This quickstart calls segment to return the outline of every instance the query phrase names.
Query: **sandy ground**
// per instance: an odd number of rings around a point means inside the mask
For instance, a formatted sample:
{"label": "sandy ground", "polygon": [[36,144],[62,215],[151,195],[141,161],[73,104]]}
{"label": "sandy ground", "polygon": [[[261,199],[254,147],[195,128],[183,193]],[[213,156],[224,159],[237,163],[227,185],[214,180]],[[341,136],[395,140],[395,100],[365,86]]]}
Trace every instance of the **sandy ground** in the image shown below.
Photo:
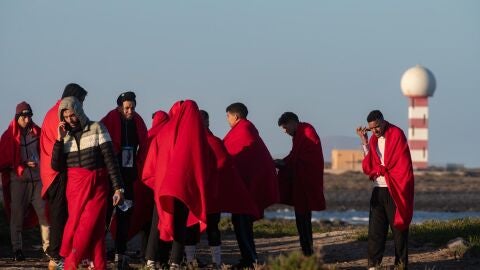
{"label": "sandy ground", "polygon": [[[345,231],[333,231],[328,233],[314,234],[314,240],[315,246],[321,257],[326,267],[330,269],[365,269],[367,265],[366,254],[367,246],[367,242],[360,241],[355,241],[354,236],[355,232],[351,230]],[[475,258],[461,259],[457,258],[445,248],[435,248],[428,246],[415,246],[411,244],[409,258],[410,262],[409,269],[480,269],[480,258]],[[256,239],[256,244],[260,262],[265,262],[271,257],[277,256],[281,254],[299,250],[299,246],[297,237],[282,237],[280,238],[266,239],[264,238]],[[0,269],[45,269],[47,265],[47,260],[41,258],[41,253],[37,250],[30,248],[25,251],[28,258],[25,262],[14,262],[9,258],[4,258],[0,259]],[[228,265],[236,263],[239,257],[239,251],[233,235],[226,235],[223,240],[222,254],[224,262]],[[210,262],[210,254],[205,239],[202,239],[197,254],[201,261]],[[385,269],[391,269],[393,264],[393,244],[390,240],[387,244],[386,254],[384,259]],[[137,259],[132,259],[131,266],[137,268],[141,268],[144,263]],[[129,250],[134,252],[138,247],[138,240],[134,243],[130,243]],[[2,249],[6,246],[2,245]]]}
{"label": "sandy ground", "polygon": [[[415,191],[415,209],[429,211],[480,211],[480,176],[436,175],[426,175],[416,176]],[[355,241],[351,231],[339,226],[334,233],[315,234],[315,245],[318,249],[325,264],[330,267],[338,269],[365,269],[367,264],[366,257],[367,243]],[[371,184],[364,175],[357,173],[347,173],[339,175],[326,174],[324,184],[328,210],[345,210],[349,209],[368,210],[368,203],[371,191]],[[410,246],[410,269],[480,269],[480,258],[474,259],[456,259],[447,249],[428,246],[415,246],[412,242]],[[37,239],[37,241],[28,241],[28,236],[24,241],[24,252],[28,259],[24,262],[12,262],[9,242],[10,242],[8,229],[4,228],[0,235],[0,269],[46,269],[47,262],[38,248],[32,246],[32,242],[38,243],[38,236],[29,238]],[[264,239],[260,238],[256,240],[260,261],[265,262],[270,257],[299,249],[297,237],[280,237],[282,238]],[[233,235],[224,235],[222,251],[224,261],[227,265],[236,263],[239,257],[239,252]],[[209,251],[203,238],[198,253],[201,260],[206,262],[210,261]],[[384,264],[393,265],[393,250],[392,243],[388,242]],[[129,248],[133,256],[139,245],[139,241],[132,241]],[[132,259],[133,266],[140,268],[143,264],[138,260]]]}

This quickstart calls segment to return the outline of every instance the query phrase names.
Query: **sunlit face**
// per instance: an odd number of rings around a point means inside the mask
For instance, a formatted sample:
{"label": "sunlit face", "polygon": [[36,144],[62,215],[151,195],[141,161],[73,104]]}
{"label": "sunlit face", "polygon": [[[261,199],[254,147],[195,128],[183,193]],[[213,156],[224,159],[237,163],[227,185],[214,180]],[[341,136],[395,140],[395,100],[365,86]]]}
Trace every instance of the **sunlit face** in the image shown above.
{"label": "sunlit face", "polygon": [[236,116],[238,115],[233,113],[227,112],[227,122],[229,123],[230,127],[234,127],[238,122],[240,120],[238,116]]}
{"label": "sunlit face", "polygon": [[297,128],[298,123],[294,121],[291,120],[286,123],[281,125],[281,127],[287,135],[294,136]]}
{"label": "sunlit face", "polygon": [[22,128],[27,128],[30,124],[32,120],[32,115],[20,115],[17,121],[19,126]]}
{"label": "sunlit face", "polygon": [[78,118],[75,114],[73,110],[67,109],[63,111],[62,115],[64,119],[64,121],[68,124],[73,128],[75,128],[80,125],[80,122]]}
{"label": "sunlit face", "polygon": [[121,104],[123,105],[119,107],[119,110],[123,117],[128,120],[133,118],[133,117],[135,110],[136,105],[134,101],[125,101]]}
{"label": "sunlit face", "polygon": [[377,138],[383,136],[385,132],[386,122],[383,120],[379,120],[381,119],[369,122],[368,121],[368,125],[370,130]]}

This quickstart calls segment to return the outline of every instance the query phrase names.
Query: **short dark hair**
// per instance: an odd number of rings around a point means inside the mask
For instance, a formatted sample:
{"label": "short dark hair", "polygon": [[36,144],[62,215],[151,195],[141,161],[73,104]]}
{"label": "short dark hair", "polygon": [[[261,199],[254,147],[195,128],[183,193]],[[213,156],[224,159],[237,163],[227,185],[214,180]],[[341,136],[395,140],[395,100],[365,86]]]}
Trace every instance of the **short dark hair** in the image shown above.
{"label": "short dark hair", "polygon": [[284,112],[280,117],[278,120],[278,126],[280,126],[287,123],[288,122],[292,120],[298,123],[299,122],[299,118],[298,117],[295,113],[291,112]]}
{"label": "short dark hair", "polygon": [[209,115],[207,111],[203,110],[199,110],[200,114],[201,114],[202,118],[207,120],[209,119]]}
{"label": "short dark hair", "polygon": [[66,97],[74,96],[75,97],[81,102],[83,102],[87,94],[87,92],[84,88],[79,85],[75,83],[70,83],[65,86],[62,96],[62,99]]}
{"label": "short dark hair", "polygon": [[233,114],[237,114],[239,118],[246,118],[248,114],[248,110],[246,106],[242,103],[238,102],[234,103],[233,103],[226,108],[226,112],[232,113]]}
{"label": "short dark hair", "polygon": [[367,117],[367,122],[370,122],[378,120],[384,120],[383,114],[379,111],[381,110],[374,110],[370,112]]}

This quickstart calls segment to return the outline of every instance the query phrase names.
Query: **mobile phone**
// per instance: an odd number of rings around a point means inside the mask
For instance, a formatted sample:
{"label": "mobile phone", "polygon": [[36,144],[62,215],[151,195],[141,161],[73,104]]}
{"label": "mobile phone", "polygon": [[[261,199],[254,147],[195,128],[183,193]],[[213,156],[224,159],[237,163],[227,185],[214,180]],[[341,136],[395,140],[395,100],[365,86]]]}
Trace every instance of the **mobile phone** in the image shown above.
{"label": "mobile phone", "polygon": [[67,132],[70,132],[72,129],[72,127],[67,123],[65,123],[64,127]]}

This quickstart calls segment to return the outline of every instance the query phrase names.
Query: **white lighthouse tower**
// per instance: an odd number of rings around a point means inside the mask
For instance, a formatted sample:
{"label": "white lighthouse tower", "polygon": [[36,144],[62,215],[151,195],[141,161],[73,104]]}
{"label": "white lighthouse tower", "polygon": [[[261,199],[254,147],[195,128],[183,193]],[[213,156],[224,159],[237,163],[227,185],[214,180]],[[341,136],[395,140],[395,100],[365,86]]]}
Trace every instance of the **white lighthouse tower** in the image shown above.
{"label": "white lighthouse tower", "polygon": [[401,79],[401,88],[404,95],[409,98],[408,117],[409,121],[408,136],[408,141],[409,145],[414,169],[424,169],[428,167],[428,141],[429,137],[428,128],[428,121],[429,117],[428,106],[428,98],[433,96],[436,86],[435,78],[430,70],[417,64],[416,66],[409,69],[404,73]]}

